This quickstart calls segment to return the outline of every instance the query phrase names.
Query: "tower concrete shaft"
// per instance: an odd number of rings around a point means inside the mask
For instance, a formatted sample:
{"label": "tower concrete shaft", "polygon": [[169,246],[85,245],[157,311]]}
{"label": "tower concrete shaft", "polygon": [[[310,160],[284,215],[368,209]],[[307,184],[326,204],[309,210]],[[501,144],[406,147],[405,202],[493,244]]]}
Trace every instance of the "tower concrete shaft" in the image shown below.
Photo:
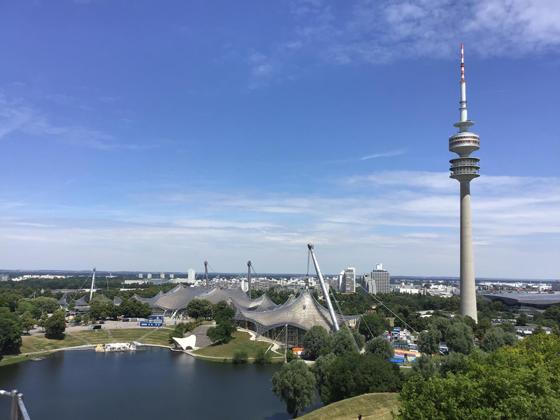
{"label": "tower concrete shaft", "polygon": [[470,182],[479,176],[479,158],[469,156],[473,152],[480,149],[480,136],[468,130],[475,124],[468,117],[467,107],[465,74],[464,53],[463,45],[461,44],[460,114],[459,122],[453,124],[460,130],[449,138],[449,150],[455,153],[460,157],[450,160],[450,177],[459,181],[460,185],[460,288],[461,296],[460,311],[461,315],[470,317],[477,322],[476,293],[472,239],[471,199],[470,188]]}
{"label": "tower concrete shaft", "polygon": [[461,315],[471,317],[476,323],[477,319],[477,312],[475,283],[474,264],[472,240],[471,198],[470,189],[470,181],[462,181],[460,184],[460,288],[461,294],[460,311]]}

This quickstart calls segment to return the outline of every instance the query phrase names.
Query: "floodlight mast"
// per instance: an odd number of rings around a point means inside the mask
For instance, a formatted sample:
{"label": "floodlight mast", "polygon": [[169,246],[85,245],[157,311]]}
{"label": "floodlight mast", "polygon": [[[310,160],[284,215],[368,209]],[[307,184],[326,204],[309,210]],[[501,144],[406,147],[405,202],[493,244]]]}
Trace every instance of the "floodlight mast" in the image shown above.
{"label": "floodlight mast", "polygon": [[96,272],[96,268],[93,268],[93,271],[91,285],[90,290],[89,301],[91,302],[94,290],[95,280]]}
{"label": "floodlight mast", "polygon": [[205,277],[205,287],[208,287],[208,261],[206,260],[204,261]]}
{"label": "floodlight mast", "polygon": [[312,258],[315,269],[318,276],[322,291],[326,301],[331,318],[334,330],[339,332],[339,327],[337,318],[332,305],[328,291],[321,272],[317,259],[314,253],[314,247],[312,244],[308,244],[309,252]]}

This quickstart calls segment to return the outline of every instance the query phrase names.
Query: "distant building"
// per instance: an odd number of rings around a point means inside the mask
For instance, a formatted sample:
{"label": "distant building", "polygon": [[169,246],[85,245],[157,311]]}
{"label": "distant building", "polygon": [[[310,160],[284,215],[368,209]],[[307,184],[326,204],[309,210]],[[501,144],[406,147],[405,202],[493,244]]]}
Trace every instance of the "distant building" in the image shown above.
{"label": "distant building", "polygon": [[196,271],[192,268],[187,271],[187,283],[194,283],[196,279]]}
{"label": "distant building", "polygon": [[148,280],[152,279],[152,274],[150,273],[147,274],[147,279],[150,279]]}
{"label": "distant building", "polygon": [[354,267],[347,267],[342,273],[342,291],[345,293],[356,293],[356,273]]}
{"label": "distant building", "polygon": [[163,273],[160,273],[160,279],[163,280],[167,277],[166,276],[165,273],[161,272]]}
{"label": "distant building", "polygon": [[388,271],[384,270],[382,264],[377,264],[375,269],[370,273],[364,274],[364,281],[366,288],[370,294],[384,294],[390,292],[390,274]]}
{"label": "distant building", "polygon": [[143,279],[144,275],[143,273],[139,273],[138,276],[139,279]]}
{"label": "distant building", "polygon": [[8,274],[0,274],[0,281],[8,281],[10,278]]}

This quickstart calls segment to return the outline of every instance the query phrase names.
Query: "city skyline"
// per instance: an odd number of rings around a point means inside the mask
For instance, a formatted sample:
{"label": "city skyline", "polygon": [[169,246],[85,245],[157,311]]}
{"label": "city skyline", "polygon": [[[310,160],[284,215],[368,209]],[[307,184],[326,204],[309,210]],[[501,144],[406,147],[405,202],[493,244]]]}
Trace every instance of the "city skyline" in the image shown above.
{"label": "city skyline", "polygon": [[[52,4],[25,1],[1,6],[0,42],[6,55],[0,73],[0,154],[4,157],[0,190],[0,267],[10,269],[82,269],[95,266],[101,270],[180,271],[192,266],[201,272],[204,259],[220,272],[243,272],[247,260],[254,262],[256,272],[305,272],[307,261],[306,243],[313,241],[322,269],[333,274],[350,265],[363,274],[382,261],[391,273],[402,275],[458,276],[459,260],[459,206],[456,183],[442,167],[449,158],[446,138],[457,113],[457,48],[464,41],[468,54],[469,109],[484,140],[482,177],[472,184],[473,230],[477,277],[526,278],[559,278],[555,257],[560,251],[560,179],[556,165],[560,142],[555,127],[557,76],[560,65],[560,5],[552,1],[505,6],[498,0],[471,2],[459,11],[441,2],[434,14],[425,2],[356,2],[353,7],[320,0],[291,2],[271,10],[251,1],[239,7],[223,1],[218,9],[200,2],[174,3],[164,11],[144,1],[134,5],[92,0]],[[498,27],[490,24],[497,19],[504,22]],[[458,20],[471,23],[458,28]]]}

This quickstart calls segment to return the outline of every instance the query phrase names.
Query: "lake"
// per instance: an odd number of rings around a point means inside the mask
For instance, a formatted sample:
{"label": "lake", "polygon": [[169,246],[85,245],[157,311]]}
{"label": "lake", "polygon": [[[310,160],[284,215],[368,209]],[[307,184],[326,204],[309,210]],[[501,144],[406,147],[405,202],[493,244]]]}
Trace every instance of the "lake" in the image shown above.
{"label": "lake", "polygon": [[[31,361],[0,368],[0,389],[10,390],[15,388],[24,393],[24,399],[32,420],[147,419],[288,419],[284,405],[271,391],[271,378],[279,365],[262,366],[215,363],[195,359],[186,354],[155,348],[148,348],[131,353],[97,353],[93,351],[69,351],[56,353],[40,361]],[[2,401],[0,408],[0,418],[7,417],[8,410],[7,401]]]}

